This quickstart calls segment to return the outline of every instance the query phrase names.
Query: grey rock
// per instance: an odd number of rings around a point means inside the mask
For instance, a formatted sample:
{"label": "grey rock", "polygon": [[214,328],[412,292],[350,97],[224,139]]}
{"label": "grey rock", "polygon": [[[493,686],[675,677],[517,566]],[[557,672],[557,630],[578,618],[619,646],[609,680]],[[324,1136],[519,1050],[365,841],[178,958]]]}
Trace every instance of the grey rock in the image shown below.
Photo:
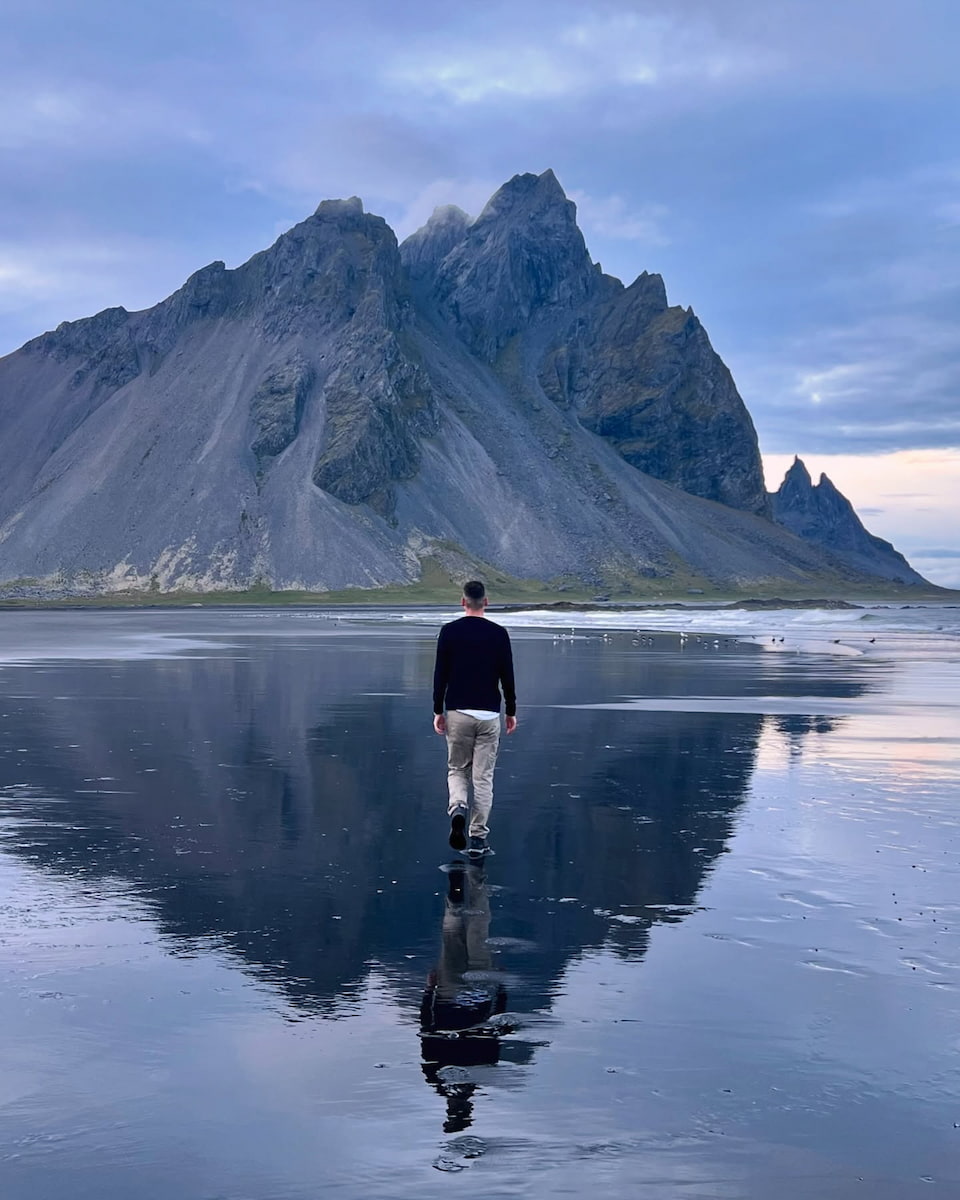
{"label": "grey rock", "polygon": [[123,330],[129,320],[131,314],[121,306],[104,310],[92,317],[60,324],[55,331],[42,334],[26,343],[21,353],[50,356],[61,363],[72,357],[99,353],[118,331]]}
{"label": "grey rock", "polygon": [[591,261],[576,221],[576,207],[565,195],[551,170],[539,175],[517,175],[495,193],[476,220],[466,228],[464,236],[437,265],[434,291],[440,310],[474,352],[492,362],[510,339],[558,310],[567,312],[599,290],[601,274]]}
{"label": "grey rock", "polygon": [[327,411],[324,443],[313,470],[313,482],[320,488],[351,505],[367,502],[382,516],[391,516],[395,503],[394,482],[412,478],[420,467],[420,439],[438,431],[439,417],[428,375],[402,350],[398,339],[386,333],[378,345],[366,338],[346,352],[342,364],[330,378],[324,391]]}
{"label": "grey rock", "polygon": [[865,574],[900,583],[915,585],[927,583],[889,542],[869,533],[863,525],[850,503],[823,472],[815,486],[803,461],[796,456],[778,491],[771,496],[774,519],[799,537],[821,547]]}
{"label": "grey rock", "polygon": [[661,276],[644,273],[631,285],[581,317],[545,355],[539,370],[539,383],[553,402],[573,407],[584,426],[610,441],[625,459],[638,469],[701,497],[767,516],[769,510],[755,428],[730,376],[692,310],[668,306]]}
{"label": "grey rock", "polygon": [[400,248],[402,262],[412,281],[426,280],[432,286],[437,267],[451,250],[463,240],[471,223],[469,216],[461,209],[453,204],[436,208],[431,217],[425,225],[405,239]]}
{"label": "grey rock", "polygon": [[258,457],[279,455],[292,442],[298,431],[306,399],[315,377],[314,369],[298,352],[291,360],[271,370],[258,387],[251,400],[251,415],[254,427],[254,436],[250,447]]}

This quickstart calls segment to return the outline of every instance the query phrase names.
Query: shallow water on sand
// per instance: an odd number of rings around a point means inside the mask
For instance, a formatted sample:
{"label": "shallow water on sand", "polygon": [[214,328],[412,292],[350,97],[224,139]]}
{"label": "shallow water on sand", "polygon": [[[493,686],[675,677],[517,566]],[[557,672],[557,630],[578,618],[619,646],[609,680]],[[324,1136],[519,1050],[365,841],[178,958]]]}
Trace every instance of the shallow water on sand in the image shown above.
{"label": "shallow water on sand", "polygon": [[438,614],[414,622],[326,613],[196,612],[0,614],[0,1189],[3,1200],[297,1200],[329,1194],[348,1196],[583,1196],[831,1200],[955,1196],[960,1188],[960,788],[959,654],[903,652],[774,654],[727,638],[681,647],[672,633],[514,626],[521,725],[500,752],[489,858],[465,866],[446,844],[444,747],[431,730],[430,681]]}

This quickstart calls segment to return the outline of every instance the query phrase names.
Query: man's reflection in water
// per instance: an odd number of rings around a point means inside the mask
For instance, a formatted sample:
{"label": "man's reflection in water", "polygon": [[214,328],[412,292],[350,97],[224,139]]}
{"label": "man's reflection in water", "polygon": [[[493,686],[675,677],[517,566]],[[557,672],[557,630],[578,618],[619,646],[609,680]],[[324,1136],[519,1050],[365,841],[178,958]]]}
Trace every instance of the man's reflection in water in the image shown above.
{"label": "man's reflection in water", "polygon": [[506,1009],[506,991],[493,965],[488,939],[490,920],[489,891],[483,862],[455,862],[448,869],[448,890],[444,908],[440,957],[437,967],[430,975],[421,1006],[421,1028],[422,1068],[426,1078],[448,1102],[444,1132],[461,1132],[471,1124],[475,1083],[466,1078],[462,1068],[498,1063],[500,1055],[500,1031],[490,1021]]}

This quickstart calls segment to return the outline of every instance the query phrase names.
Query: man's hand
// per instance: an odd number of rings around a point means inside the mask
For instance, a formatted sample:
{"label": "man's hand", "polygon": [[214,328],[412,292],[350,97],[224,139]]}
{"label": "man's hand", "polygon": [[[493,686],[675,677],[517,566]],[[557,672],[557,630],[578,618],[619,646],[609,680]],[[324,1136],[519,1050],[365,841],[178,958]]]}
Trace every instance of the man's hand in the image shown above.
{"label": "man's hand", "polygon": [[434,714],[433,726],[436,734],[444,734],[446,731],[446,722],[444,714]]}
{"label": "man's hand", "polygon": [[505,728],[508,735],[512,734],[517,729],[517,720],[516,716],[506,716],[505,721]]}

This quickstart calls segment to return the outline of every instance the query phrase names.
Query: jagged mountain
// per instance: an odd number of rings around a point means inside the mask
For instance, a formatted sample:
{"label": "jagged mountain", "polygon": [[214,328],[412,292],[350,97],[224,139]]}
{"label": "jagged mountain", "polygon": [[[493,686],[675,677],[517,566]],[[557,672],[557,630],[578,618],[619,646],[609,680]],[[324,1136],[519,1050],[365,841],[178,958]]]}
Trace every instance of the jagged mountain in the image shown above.
{"label": "jagged mountain", "polygon": [[692,311],[669,306],[661,277],[644,273],[628,288],[593,264],[577,224],[575,205],[567,199],[551,170],[541,175],[517,176],[495,194],[475,222],[466,222],[459,210],[442,209],[401,247],[401,257],[410,269],[428,312],[434,306],[476,356],[495,365],[513,390],[536,403],[542,395],[612,443],[632,466],[690,492],[734,507],[765,514],[769,512],[755,430],[731,378]]}
{"label": "jagged mountain", "polygon": [[506,576],[630,586],[649,579],[675,585],[856,584],[864,574],[772,522],[753,425],[728,373],[691,310],[669,307],[661,278],[644,273],[628,288],[592,263],[569,201],[552,173],[516,176],[497,192],[475,221],[454,207],[442,209],[401,247],[383,219],[364,212],[360,200],[331,201],[234,271],[212,263],[156,307],[135,314],[116,308],[43,334],[0,362],[0,582],[32,580],[62,590],[243,588],[255,582],[315,590],[414,581],[429,557],[458,572],[482,564]]}
{"label": "jagged mountain", "polygon": [[771,495],[773,519],[798,536],[818,545],[868,574],[899,583],[926,584],[926,580],[910,567],[906,559],[888,542],[868,532],[851,505],[825,474],[821,473],[818,484],[814,485],[805,464],[796,456],[778,491]]}

